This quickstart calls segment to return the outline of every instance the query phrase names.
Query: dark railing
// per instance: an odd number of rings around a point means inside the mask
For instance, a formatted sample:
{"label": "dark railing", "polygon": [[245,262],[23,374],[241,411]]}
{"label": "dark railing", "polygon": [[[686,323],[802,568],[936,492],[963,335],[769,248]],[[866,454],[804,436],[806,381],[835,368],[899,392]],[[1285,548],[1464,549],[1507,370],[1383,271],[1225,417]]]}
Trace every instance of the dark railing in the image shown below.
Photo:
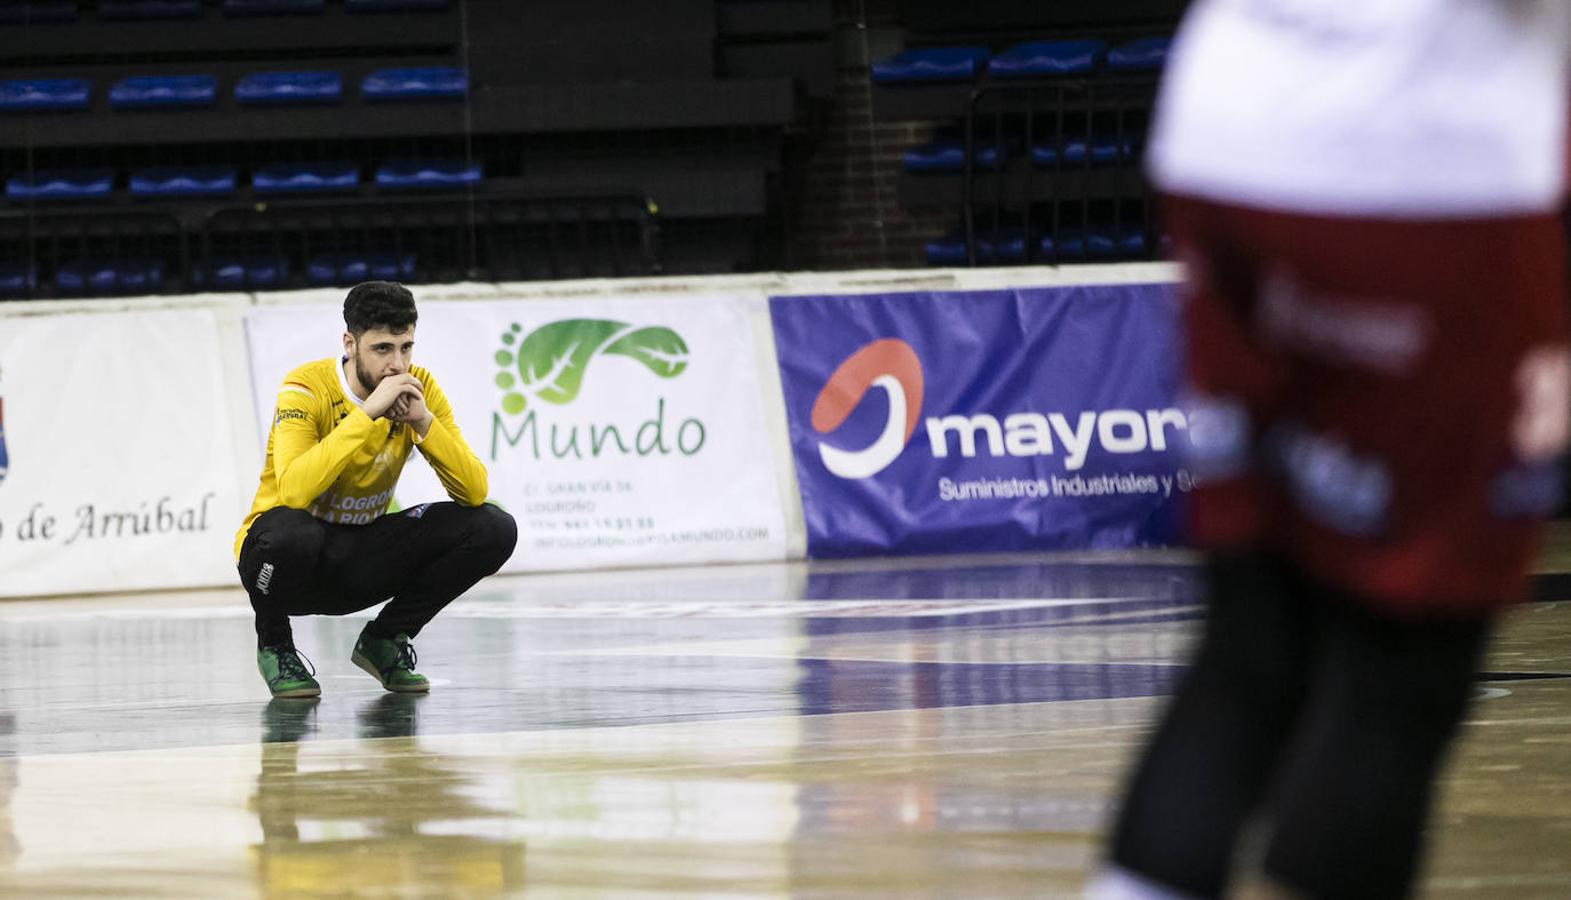
{"label": "dark railing", "polygon": [[[309,287],[308,264],[320,256],[381,254],[414,259],[412,282],[495,281],[651,275],[663,270],[658,207],[653,199],[634,190],[562,196],[490,190],[470,194],[444,193],[357,196],[335,199],[301,197],[230,205],[64,204],[50,207],[0,208],[0,299],[86,295],[176,293],[215,288],[212,267],[221,260],[275,258],[286,260],[286,273],[266,287]],[[121,287],[68,287],[64,274],[81,270],[80,262],[147,264],[131,270],[158,272],[157,279],[127,275]]]}
{"label": "dark railing", "polygon": [[[179,217],[169,209],[134,206],[109,208],[75,205],[44,209],[0,209],[0,300],[44,296],[72,296],[88,290],[57,292],[48,285],[46,276],[63,271],[83,271],[90,262],[146,263],[142,268],[158,271],[156,281],[146,283],[145,293],[166,292],[170,279],[179,277],[191,264],[189,239]],[[18,273],[26,273],[26,284],[17,284]]]}
{"label": "dark railing", "polygon": [[[1139,164],[1157,81],[1151,75],[1025,83],[986,82],[970,92],[964,115],[965,158],[962,185],[962,219],[969,265],[978,264],[978,231],[995,240],[1006,231],[1016,231],[1025,238],[1025,262],[1049,261],[1039,248],[1040,237],[1053,236],[1055,248],[1065,246],[1061,238],[1073,229],[1083,233],[1094,227],[1121,233],[1138,228],[1147,248],[1157,245],[1149,219],[1150,195]],[[1006,160],[985,168],[977,164],[978,150],[994,146]],[[1055,148],[1052,160],[1042,163],[1033,160],[1033,148]],[[1100,159],[1094,148],[1114,147],[1111,159]]]}
{"label": "dark railing", "polygon": [[657,204],[649,197],[630,191],[592,195],[554,196],[515,192],[483,192],[469,196],[411,195],[336,200],[294,199],[215,209],[207,218],[201,233],[201,255],[208,260],[234,255],[277,254],[306,262],[317,255],[384,251],[415,256],[420,280],[439,282],[465,280],[507,281],[585,277],[616,277],[657,274],[661,269]]}

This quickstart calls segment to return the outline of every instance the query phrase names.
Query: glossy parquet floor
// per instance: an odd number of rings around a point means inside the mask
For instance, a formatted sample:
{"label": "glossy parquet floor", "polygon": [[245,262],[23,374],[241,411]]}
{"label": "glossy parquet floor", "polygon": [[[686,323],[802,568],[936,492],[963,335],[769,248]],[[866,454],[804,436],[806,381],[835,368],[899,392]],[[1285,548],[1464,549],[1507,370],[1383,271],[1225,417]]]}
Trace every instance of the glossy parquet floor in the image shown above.
{"label": "glossy parquet floor", "polygon": [[[297,642],[319,669],[321,701],[269,701],[254,667],[249,610],[240,591],[0,603],[0,896],[112,895],[213,897],[758,896],[1074,897],[1089,870],[1123,770],[1173,682],[1198,620],[1195,574],[1180,555],[1125,555],[780,565],[489,579],[456,603],[417,641],[421,668],[436,684],[430,697],[390,696],[346,659],[364,617],[296,620]],[[1536,602],[1511,614],[1495,644],[1465,736],[1445,775],[1425,897],[1571,897],[1571,602]]]}

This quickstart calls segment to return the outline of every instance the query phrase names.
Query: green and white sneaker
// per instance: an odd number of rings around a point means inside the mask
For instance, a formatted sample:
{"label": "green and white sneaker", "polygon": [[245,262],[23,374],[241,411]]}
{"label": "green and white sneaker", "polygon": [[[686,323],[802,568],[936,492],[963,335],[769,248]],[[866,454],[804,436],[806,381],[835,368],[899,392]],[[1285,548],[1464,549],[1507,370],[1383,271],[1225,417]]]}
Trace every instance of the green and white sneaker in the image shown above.
{"label": "green and white sneaker", "polygon": [[392,639],[377,638],[362,630],[351,656],[351,661],[377,679],[387,691],[404,693],[427,692],[430,688],[429,680],[414,671],[417,656],[407,634],[401,633]]}
{"label": "green and white sneaker", "polygon": [[314,667],[308,670],[308,661],[303,661],[302,657],[291,643],[260,648],[257,652],[258,668],[274,698],[307,698],[320,696],[320,685],[313,677]]}

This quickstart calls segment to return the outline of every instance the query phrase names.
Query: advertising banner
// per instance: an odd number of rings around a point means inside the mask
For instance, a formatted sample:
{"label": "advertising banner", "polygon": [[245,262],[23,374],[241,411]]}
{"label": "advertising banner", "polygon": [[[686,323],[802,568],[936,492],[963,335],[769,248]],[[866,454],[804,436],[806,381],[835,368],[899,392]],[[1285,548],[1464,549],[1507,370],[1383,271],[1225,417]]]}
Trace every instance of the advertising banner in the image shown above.
{"label": "advertising banner", "polygon": [[790,433],[812,557],[1131,547],[1165,543],[1173,538],[1177,497],[1192,486],[1177,453],[1187,438],[1188,418],[1174,405],[1178,372],[1173,285],[1152,284],[946,293],[779,297],[770,301]]}
{"label": "advertising banner", "polygon": [[217,321],[211,310],[0,317],[0,597],[223,585],[236,581],[231,540],[242,510],[232,424],[235,411],[228,402]]}
{"label": "advertising banner", "polygon": [[[503,572],[778,559],[786,555],[785,518],[765,424],[748,305],[738,297],[504,300],[422,304],[413,360],[430,371],[452,404],[459,429],[488,470],[490,499],[513,514],[519,523],[519,546]],[[259,440],[265,441],[277,389],[287,371],[304,362],[341,354],[342,314],[332,305],[258,308],[247,316],[247,335],[256,395]],[[393,495],[400,507],[446,498],[431,470],[415,454]]]}

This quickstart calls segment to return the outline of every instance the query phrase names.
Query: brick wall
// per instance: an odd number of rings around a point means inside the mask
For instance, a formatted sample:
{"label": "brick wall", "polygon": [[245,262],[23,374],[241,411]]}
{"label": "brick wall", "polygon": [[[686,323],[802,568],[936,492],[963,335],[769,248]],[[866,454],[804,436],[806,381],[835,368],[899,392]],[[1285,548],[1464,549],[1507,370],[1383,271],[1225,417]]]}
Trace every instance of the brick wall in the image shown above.
{"label": "brick wall", "polygon": [[817,130],[799,141],[788,163],[786,187],[793,236],[791,265],[797,268],[827,270],[924,266],[923,242],[953,227],[955,213],[909,212],[899,207],[896,182],[904,150],[931,137],[932,122],[874,122],[872,114],[868,64],[899,47],[892,38],[893,0],[835,0],[836,81],[834,94]]}

